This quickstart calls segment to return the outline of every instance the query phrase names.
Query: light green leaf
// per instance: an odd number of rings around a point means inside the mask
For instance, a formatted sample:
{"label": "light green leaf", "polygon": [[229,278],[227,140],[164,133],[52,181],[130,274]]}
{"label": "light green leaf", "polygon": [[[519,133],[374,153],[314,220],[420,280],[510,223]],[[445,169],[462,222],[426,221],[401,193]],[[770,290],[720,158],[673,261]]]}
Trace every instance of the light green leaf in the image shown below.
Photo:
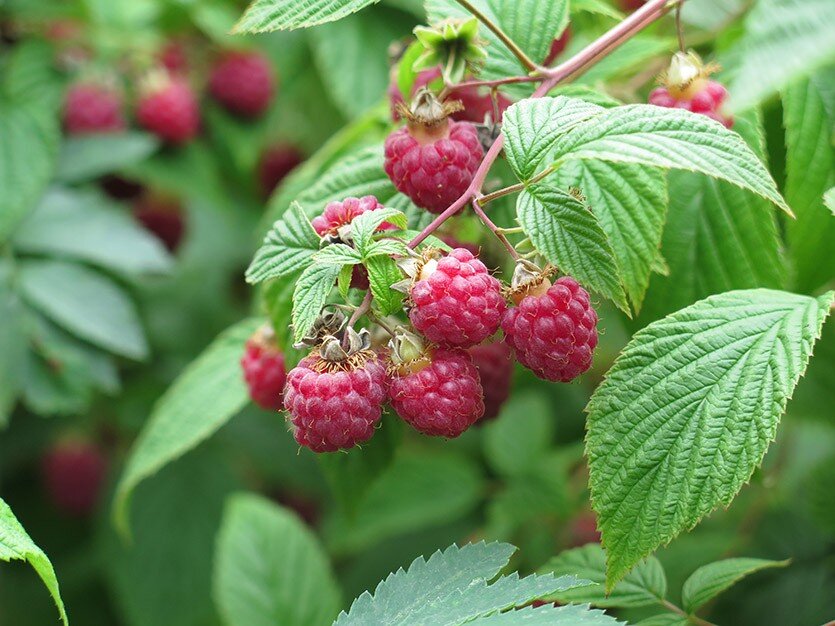
{"label": "light green leaf", "polygon": [[549,604],[541,607],[526,607],[520,610],[496,613],[467,622],[467,626],[616,626],[625,624],[599,610],[591,610],[586,606],[574,605],[558,607]]}
{"label": "light green leaf", "polygon": [[835,239],[835,217],[832,210],[825,207],[821,197],[835,182],[835,146],[832,142],[835,122],[835,67],[802,81],[792,83],[783,94],[783,112],[786,131],[786,175],[785,192],[786,198],[798,218],[786,224],[787,238],[795,272],[794,284],[799,291],[810,292],[835,277],[835,255],[831,255],[832,243]]}
{"label": "light green leaf", "polygon": [[668,203],[666,176],[658,170],[637,165],[588,160],[570,162],[558,170],[558,179],[562,188],[578,187],[587,198],[587,203],[597,217],[611,245],[620,276],[634,309],[639,311],[650,280],[650,275],[661,253],[660,247]]}
{"label": "light green leaf", "polygon": [[304,28],[338,20],[379,1],[380,0],[254,0],[231,32],[236,33],[257,33],[289,29]]}
{"label": "light green leaf", "polygon": [[391,574],[377,586],[373,595],[366,592],[354,601],[348,613],[342,612],[333,626],[381,626],[401,624],[431,624],[439,626],[457,626],[473,620],[524,605],[556,591],[578,586],[583,583],[573,576],[557,578],[550,575],[521,578],[516,574],[498,577],[499,572],[507,565],[515,548],[509,544],[491,543],[466,544],[460,548],[454,545],[441,552],[434,553],[428,560],[418,556],[405,571],[401,569]]}
{"label": "light green leaf", "polygon": [[618,278],[618,270],[611,246],[595,214],[574,196],[555,187],[543,183],[530,186],[519,195],[517,203],[518,220],[536,248],[548,261],[564,272],[573,276],[583,285],[614,301],[617,306],[628,313],[629,309],[623,289]]}
{"label": "light green leaf", "polygon": [[605,590],[606,572],[605,553],[599,544],[587,544],[585,546],[565,551],[553,558],[540,569],[540,573],[551,572],[558,576],[570,573],[587,580],[591,581],[595,584],[554,594],[552,598],[563,603],[589,603],[600,608],[629,608],[660,604],[665,600],[667,589],[667,581],[662,565],[656,558],[651,556],[637,565],[622,581],[618,582],[608,595]]}
{"label": "light green leaf", "polygon": [[503,408],[500,417],[484,426],[484,446],[486,459],[494,470],[503,476],[519,476],[534,471],[553,443],[555,419],[547,400],[539,394],[522,392],[513,395]]}
{"label": "light green leaf", "polygon": [[23,369],[21,365],[25,360],[27,352],[27,343],[24,331],[24,309],[19,295],[15,289],[12,281],[11,268],[7,262],[0,262],[0,321],[0,346],[4,346],[0,352],[0,379],[3,383],[0,387],[0,430],[8,423],[8,419],[23,385]]}
{"label": "light green leaf", "polygon": [[802,375],[834,298],[835,291],[817,299],[774,290],[758,289],[737,291],[712,296],[652,324],[635,334],[589,402],[586,447],[589,460],[591,496],[607,553],[607,586],[609,590],[640,560],[721,505],[728,505],[761,461],[798,379]]}
{"label": "light green leaf", "polygon": [[95,192],[55,189],[46,194],[36,209],[22,222],[13,239],[14,247],[24,252],[70,257],[95,264],[107,269],[128,273],[165,272],[172,267],[171,257],[158,239],[136,223],[123,208],[114,204]]}
{"label": "light green leaf", "polygon": [[612,18],[618,20],[624,19],[623,13],[618,10],[603,0],[571,0],[570,5],[572,15],[581,12],[586,12]]}
{"label": "light green leaf", "polygon": [[402,241],[386,238],[371,243],[367,248],[365,252],[365,258],[370,258],[383,255],[404,256],[408,256],[411,249]]}
{"label": "light green leaf", "polygon": [[347,245],[338,243],[328,245],[323,248],[313,256],[313,262],[340,266],[360,263],[362,260],[362,255],[355,249]]}
{"label": "light green leaf", "polygon": [[682,591],[683,610],[691,614],[743,578],[758,571],[768,568],[784,567],[788,565],[790,561],[776,561],[752,558],[732,558],[708,564],[699,568],[685,581]]}
{"label": "light green leaf", "polygon": [[341,605],[339,588],[330,569],[330,564],[316,537],[296,515],[259,496],[241,493],[231,496],[227,501],[217,543],[214,571],[214,598],[226,626],[275,626],[279,624],[298,626],[318,626],[329,623],[338,613]]}
{"label": "light green leaf", "polygon": [[832,187],[825,193],[823,198],[825,206],[829,209],[834,218],[835,216],[835,187]]}
{"label": "light green leaf", "polygon": [[635,626],[690,626],[691,623],[688,618],[678,614],[672,613],[663,613],[640,621],[635,624]]}
{"label": "light green leaf", "polygon": [[114,172],[145,159],[155,152],[159,146],[159,142],[152,134],[136,132],[101,134],[68,138],[62,145],[58,159],[56,177],[61,182],[74,183],[93,179],[104,174]]}
{"label": "light green leaf", "polygon": [[321,312],[341,270],[341,265],[314,264],[306,267],[296,283],[293,299],[292,324],[293,324],[294,341],[298,342],[305,336]]}
{"label": "light green leaf", "polygon": [[47,556],[32,540],[6,503],[0,497],[0,560],[8,562],[14,560],[21,560],[29,563],[44,583],[56,604],[61,619],[65,626],[70,625],[60,593],[58,582],[52,565]]}
{"label": "light green leaf", "polygon": [[399,228],[406,228],[407,224],[407,218],[405,214],[397,209],[389,208],[385,208],[367,212],[353,219],[351,223],[351,236],[358,251],[365,256],[372,237],[381,225],[385,222]]}
{"label": "light green leaf", "polygon": [[368,272],[370,288],[376,305],[382,315],[390,315],[402,309],[404,294],[391,288],[393,284],[403,280],[404,275],[393,259],[387,256],[375,256],[363,261]]}
{"label": "light green leaf", "polygon": [[320,239],[299,204],[294,202],[285,213],[283,218],[275,222],[246,272],[246,280],[252,285],[269,279],[282,277],[296,272],[308,266],[310,259],[319,248]]}
{"label": "light green leaf", "polygon": [[246,341],[264,321],[259,319],[248,319],[233,326],[220,335],[178,378],[158,401],[132,449],[116,489],[113,508],[114,521],[123,534],[129,534],[129,502],[134,489],[144,480],[159,471],[162,467],[193,449],[212,435],[247,404],[249,396],[241,371],[239,362]]}
{"label": "light green leaf", "polygon": [[354,270],[354,266],[350,265],[344,265],[341,270],[337,278],[337,287],[340,294],[343,299],[347,299],[349,294],[351,282],[353,277]]}
{"label": "light green leaf", "polygon": [[42,261],[28,260],[20,265],[20,288],[25,300],[60,326],[79,337],[110,352],[138,360],[144,359],[148,353],[148,346],[136,308],[128,295],[117,285],[104,275],[80,265],[59,261]]}
{"label": "light green leaf", "polygon": [[758,0],[745,20],[745,34],[738,43],[735,51],[742,63],[735,71],[729,89],[731,96],[729,105],[736,110],[743,110],[753,106],[785,87],[790,81],[807,76],[827,63],[835,60],[835,6],[830,0]]}

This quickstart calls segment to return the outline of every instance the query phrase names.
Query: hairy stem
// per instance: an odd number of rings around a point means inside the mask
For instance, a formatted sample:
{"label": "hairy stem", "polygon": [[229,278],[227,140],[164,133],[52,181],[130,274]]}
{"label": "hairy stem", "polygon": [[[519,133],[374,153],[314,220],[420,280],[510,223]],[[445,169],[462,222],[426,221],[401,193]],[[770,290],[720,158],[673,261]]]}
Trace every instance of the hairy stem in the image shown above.
{"label": "hairy stem", "polygon": [[493,21],[476,7],[468,0],[456,0],[460,5],[468,11],[481,22],[499,38],[502,42],[514,55],[527,70],[534,71],[538,69],[538,65],[530,59],[508,35]]}

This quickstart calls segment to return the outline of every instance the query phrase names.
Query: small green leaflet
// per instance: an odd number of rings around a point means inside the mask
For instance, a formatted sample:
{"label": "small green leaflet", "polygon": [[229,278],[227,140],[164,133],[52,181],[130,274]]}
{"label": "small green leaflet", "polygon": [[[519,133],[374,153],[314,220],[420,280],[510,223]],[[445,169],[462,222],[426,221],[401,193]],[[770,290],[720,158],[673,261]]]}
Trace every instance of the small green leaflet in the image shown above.
{"label": "small green leaflet", "polygon": [[733,558],[708,564],[699,568],[685,581],[682,591],[682,601],[684,610],[691,615],[702,606],[746,576],[766,568],[786,567],[790,561],[775,561],[752,558]]}
{"label": "small green leaflet", "polygon": [[618,270],[611,246],[597,218],[582,202],[567,192],[546,184],[537,184],[530,186],[519,195],[517,203],[518,219],[526,234],[537,249],[549,262],[574,277],[582,284],[613,300],[627,314],[629,309],[623,289],[618,279]]}
{"label": "small green leaflet", "polygon": [[257,33],[300,28],[304,28],[338,20],[380,0],[254,0],[231,32],[236,33]]}
{"label": "small green leaflet", "polygon": [[728,505],[762,460],[796,384],[803,372],[835,296],[835,291],[818,298],[765,289],[735,291],[712,296],[652,324],[635,334],[590,400],[586,446],[589,461],[591,494],[607,555],[607,589],[611,590],[637,562],[721,505]]}
{"label": "small green leaflet", "polygon": [[[356,598],[347,614],[342,612],[333,626],[394,626],[400,624],[431,624],[439,626],[457,626],[496,614],[524,605],[553,593],[582,585],[583,581],[571,576],[556,577],[549,575],[520,578],[517,573],[499,577],[499,573],[508,563],[515,549],[512,545],[498,543],[454,545],[441,552],[436,552],[427,560],[419,556],[405,571],[401,569],[391,574],[377,586],[373,595],[367,592]],[[531,622],[511,619],[511,614],[497,622],[483,619],[482,624],[526,624]],[[587,622],[591,624],[614,624],[614,619],[607,622]],[[577,620],[574,624],[585,623]]]}
{"label": "small green leaflet", "polygon": [[362,255],[355,249],[345,244],[339,243],[334,243],[326,246],[314,255],[313,260],[314,263],[322,263],[334,265],[351,265],[360,263],[362,260]]}
{"label": "small green leaflet", "polygon": [[304,269],[296,284],[293,299],[292,321],[294,336],[294,341],[298,342],[306,335],[321,312],[342,268],[339,264],[334,265],[322,263],[310,265]]}
{"label": "small green leaflet", "polygon": [[391,286],[404,278],[403,274],[393,259],[381,255],[366,259],[364,263],[368,272],[370,287],[376,305],[382,315],[389,315],[398,311],[402,308],[404,294],[392,289]]}
{"label": "small green leaflet", "polygon": [[560,592],[550,597],[563,603],[588,603],[601,608],[630,608],[661,604],[665,598],[667,590],[667,580],[661,564],[653,555],[640,563],[630,572],[607,594],[605,588],[606,572],[605,553],[599,544],[594,543],[565,551],[553,558],[540,569],[539,573],[552,572],[558,576],[570,573],[591,581],[596,584]]}
{"label": "small green leaflet", "polygon": [[320,239],[298,202],[293,202],[282,218],[276,222],[268,233],[261,247],[257,252],[246,273],[246,280],[252,285],[269,279],[282,277],[291,274],[308,266],[310,259],[319,248]]}
{"label": "small green leaflet", "polygon": [[386,222],[399,228],[406,228],[407,224],[407,219],[405,214],[398,210],[390,208],[384,208],[367,212],[353,219],[351,223],[351,237],[356,248],[362,256],[366,256],[367,249],[371,242],[372,237],[381,225]]}
{"label": "small green leaflet", "polygon": [[57,579],[52,565],[45,553],[34,543],[15,516],[7,503],[0,498],[0,560],[8,562],[15,560],[27,561],[34,569],[45,585],[56,604],[61,619],[65,626],[70,625],[60,593]]}

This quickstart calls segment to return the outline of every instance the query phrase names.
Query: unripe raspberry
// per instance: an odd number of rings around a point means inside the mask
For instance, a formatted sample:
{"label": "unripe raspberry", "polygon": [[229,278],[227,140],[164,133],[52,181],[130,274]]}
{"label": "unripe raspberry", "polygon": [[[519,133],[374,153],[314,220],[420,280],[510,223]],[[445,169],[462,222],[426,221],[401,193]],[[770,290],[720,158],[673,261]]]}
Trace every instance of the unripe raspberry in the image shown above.
{"label": "unripe raspberry", "polygon": [[517,360],[541,378],[552,381],[569,382],[589,369],[598,338],[596,329],[597,315],[591,305],[588,293],[571,277],[561,277],[542,294],[524,296],[517,306],[507,309],[501,324],[507,342],[514,350]]}
{"label": "unripe raspberry", "polygon": [[572,37],[572,32],[570,27],[567,27],[559,38],[553,40],[547,56],[544,63],[546,66],[551,64],[564,52]]}
{"label": "unripe raspberry", "polygon": [[89,516],[94,510],[99,497],[106,472],[107,462],[102,452],[90,442],[77,440],[67,440],[55,444],[43,457],[41,466],[45,489],[54,506],[66,514],[77,517]]}
{"label": "unripe raspberry", "polygon": [[390,384],[390,395],[392,407],[403,419],[417,430],[427,435],[456,438],[481,418],[484,413],[483,391],[476,368],[467,352],[459,349],[437,348],[426,352],[426,357],[394,368]]}
{"label": "unripe raspberry", "polygon": [[185,211],[177,199],[154,193],[146,193],[135,202],[133,208],[134,217],[149,231],[155,235],[165,246],[172,253],[177,251],[184,235],[185,227]]}
{"label": "unripe raspberry", "polygon": [[484,394],[485,411],[482,421],[493,419],[498,416],[503,405],[509,396],[513,373],[512,351],[504,341],[497,341],[492,343],[478,345],[470,348],[468,351],[478,371]]}
{"label": "unripe raspberry", "polygon": [[244,378],[248,386],[251,399],[258,405],[267,410],[281,410],[283,406],[283,394],[287,376],[285,368],[284,356],[275,342],[274,333],[271,328],[266,327],[261,329],[247,341],[241,362]]}
{"label": "unripe raspberry", "polygon": [[274,90],[273,70],[269,59],[258,52],[228,52],[213,68],[209,81],[209,91],[214,98],[230,111],[245,117],[256,117],[265,111],[270,105]]}
{"label": "unripe raspberry", "polygon": [[115,132],[124,130],[126,125],[123,113],[123,101],[121,95],[115,90],[99,84],[82,82],[70,87],[65,98],[63,114],[63,121],[66,132],[71,135]]}
{"label": "unripe raspberry", "polygon": [[285,405],[292,423],[295,440],[301,445],[309,448],[315,452],[330,452],[353,447],[370,439],[381,417],[383,404],[387,395],[387,374],[384,366],[373,352],[366,350],[353,355],[344,361],[330,361],[317,354],[305,358],[288,375],[285,390]]}
{"label": "unripe raspberry", "polygon": [[258,167],[258,178],[262,194],[267,198],[290,172],[303,162],[304,156],[296,147],[288,144],[276,144],[266,149],[261,156]]}
{"label": "unripe raspberry", "polygon": [[429,259],[419,269],[409,293],[411,306],[409,316],[413,326],[431,342],[446,346],[467,347],[477,344],[494,334],[497,330],[506,307],[499,281],[490,275],[485,265],[466,249],[458,248],[439,260]]}
{"label": "unripe raspberry", "polygon": [[419,95],[407,126],[391,133],[385,141],[385,170],[397,189],[412,199],[417,205],[434,213],[441,213],[467,190],[484,155],[475,127],[471,123],[450,121],[447,117],[454,109],[438,103],[429,92],[423,91]]}
{"label": "unripe raspberry", "polygon": [[174,144],[183,144],[194,138],[198,133],[200,126],[200,115],[198,102],[193,91],[186,81],[180,78],[160,77],[144,89],[137,106],[137,119],[141,126],[152,132],[165,141]]}

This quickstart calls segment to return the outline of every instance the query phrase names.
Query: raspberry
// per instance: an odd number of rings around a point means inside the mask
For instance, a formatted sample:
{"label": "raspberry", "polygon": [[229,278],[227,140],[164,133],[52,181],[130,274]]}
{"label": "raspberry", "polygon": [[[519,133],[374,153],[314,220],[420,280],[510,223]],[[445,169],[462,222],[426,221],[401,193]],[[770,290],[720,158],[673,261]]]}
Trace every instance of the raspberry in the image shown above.
{"label": "raspberry", "polygon": [[365,351],[355,355],[344,362],[331,362],[318,355],[312,355],[305,358],[288,375],[285,390],[285,407],[289,413],[297,443],[316,452],[330,452],[350,448],[371,438],[382,413],[382,406],[387,394],[387,376],[385,368],[373,352]]}
{"label": "raspberry", "polygon": [[645,4],[646,0],[620,0],[620,4],[623,10],[627,12],[633,12],[641,8]]}
{"label": "raspberry", "polygon": [[[388,93],[393,121],[397,122],[401,120],[401,106],[405,105],[404,94],[402,94],[396,81],[396,73],[389,85]],[[409,98],[413,97],[418,90],[427,86],[434,81],[441,78],[441,67],[436,67],[420,71],[416,76]]]}
{"label": "raspberry", "polygon": [[716,65],[705,65],[695,53],[677,53],[672,58],[669,69],[662,74],[664,85],[653,90],[647,99],[650,104],[667,108],[678,108],[704,115],[721,123],[729,128],[733,126],[734,121],[732,116],[726,116],[720,110],[727,96],[727,89],[720,83],[709,79],[710,74],[716,69]]}
{"label": "raspberry", "polygon": [[261,156],[258,167],[258,178],[263,196],[268,197],[288,174],[304,161],[304,156],[296,147],[286,144],[276,144],[266,149]]}
{"label": "raspberry", "polygon": [[251,399],[258,405],[267,410],[281,410],[283,406],[283,391],[287,376],[285,368],[284,357],[274,340],[274,334],[271,328],[266,327],[260,330],[251,338],[247,341],[241,363],[245,380],[248,386]]}
{"label": "raspberry", "polygon": [[482,421],[493,419],[499,415],[502,406],[509,396],[513,372],[512,352],[510,348],[505,342],[499,341],[491,343],[479,345],[472,347],[468,351],[478,371],[484,394],[485,411]]}
{"label": "raspberry", "polygon": [[597,527],[596,517],[594,513],[587,511],[578,515],[570,524],[568,530],[568,538],[567,542],[569,547],[580,547],[590,543],[599,543],[601,538],[600,532]]}
{"label": "raspberry", "polygon": [[390,395],[392,407],[403,419],[417,430],[427,435],[456,438],[481,418],[484,412],[483,392],[477,369],[468,353],[460,349],[439,348],[429,352],[425,358],[400,367],[393,376],[390,385]]}
{"label": "raspberry", "polygon": [[166,78],[147,88],[138,103],[136,115],[140,125],[158,136],[165,141],[175,144],[183,144],[197,136],[200,125],[200,115],[198,102],[193,91],[185,80],[178,78]]}
{"label": "raspberry", "polygon": [[561,36],[553,40],[547,56],[543,64],[547,66],[554,62],[558,56],[562,54],[565,50],[572,37],[572,32],[570,27],[565,29]]}
{"label": "raspberry", "polygon": [[188,69],[188,57],[184,43],[178,40],[170,40],[163,45],[159,53],[159,62],[169,71],[173,73],[185,73]]}
{"label": "raspberry", "polygon": [[265,111],[270,105],[274,90],[273,70],[269,60],[261,54],[253,52],[232,52],[227,54],[213,67],[209,81],[209,90],[212,96],[228,110],[245,117],[256,117]]}
{"label": "raspberry", "polygon": [[67,440],[55,444],[43,457],[41,467],[45,490],[56,508],[71,516],[82,517],[90,515],[95,508],[106,473],[107,462],[102,452],[90,442],[78,440]]}
{"label": "raspberry", "polygon": [[571,277],[561,277],[541,295],[530,295],[523,297],[517,306],[507,309],[501,324],[507,342],[514,350],[517,360],[541,378],[552,381],[569,382],[588,369],[592,361],[592,353],[597,344],[597,314],[591,306],[588,293]]}
{"label": "raspberry", "polygon": [[[452,89],[446,99],[453,101],[459,101],[463,107],[463,109],[450,115],[452,120],[459,121],[466,121],[479,124],[484,123],[489,113],[491,119],[496,117],[492,98],[489,91],[483,91],[474,86]],[[497,99],[498,119],[492,121],[501,122],[504,111],[513,103],[499,92]]]}
{"label": "raspberry", "polygon": [[99,84],[82,82],[71,86],[67,93],[64,104],[63,121],[66,132],[71,135],[78,135],[94,133],[106,133],[124,130],[126,125],[123,113],[123,101],[121,95],[115,90]]}
{"label": "raspberry", "polygon": [[185,228],[185,213],[179,202],[175,199],[155,194],[146,194],[135,202],[133,209],[134,216],[144,227],[158,238],[170,252],[175,252],[181,243]]}
{"label": "raspberry", "polygon": [[485,265],[468,250],[458,247],[439,260],[429,259],[419,270],[410,291],[412,307],[408,314],[413,326],[431,342],[446,346],[467,347],[477,344],[494,334],[498,328],[506,305],[502,296],[500,282],[490,275]]}
{"label": "raspberry", "polygon": [[[354,218],[367,212],[383,208],[376,197],[369,195],[361,198],[349,197],[340,202],[336,201],[327,204],[322,214],[312,219],[312,224],[317,233],[321,236],[329,235],[336,236],[340,227],[349,224]],[[384,223],[380,228],[395,228],[389,224]]]}
{"label": "raspberry", "polygon": [[473,256],[478,257],[480,253],[480,248],[477,244],[466,242],[462,242],[452,235],[446,234],[440,234],[436,233],[436,236],[449,246],[452,248],[462,248],[471,252]]}

